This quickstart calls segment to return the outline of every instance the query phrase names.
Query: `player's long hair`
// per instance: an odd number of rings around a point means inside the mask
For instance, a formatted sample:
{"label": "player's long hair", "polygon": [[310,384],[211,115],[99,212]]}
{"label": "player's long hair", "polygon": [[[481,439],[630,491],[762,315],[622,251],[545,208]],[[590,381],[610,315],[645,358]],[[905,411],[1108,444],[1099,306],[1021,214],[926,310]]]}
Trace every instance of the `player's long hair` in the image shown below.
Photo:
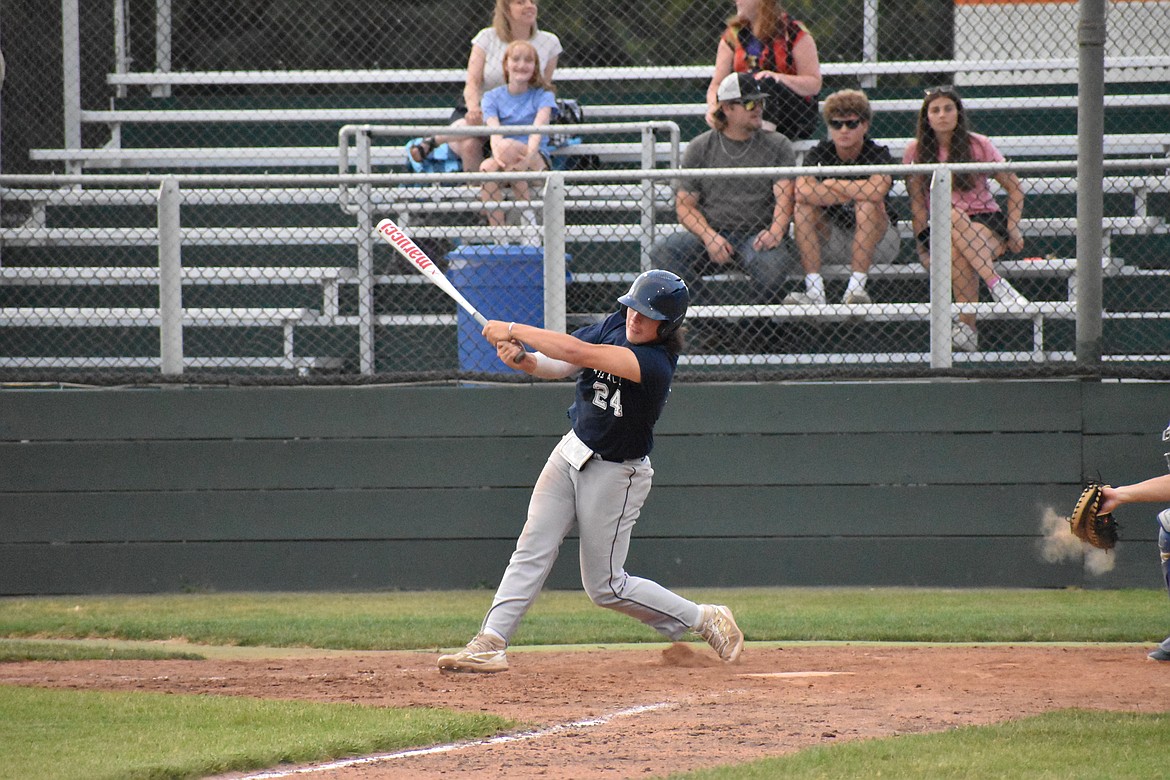
{"label": "player's long hair", "polygon": [[[513,0],[496,0],[495,8],[493,14],[492,26],[500,40],[506,43],[509,43],[517,39],[512,29],[508,10],[510,5]],[[534,37],[538,29],[537,25],[534,21],[532,32],[532,36]]]}
{"label": "player's long hair", "polygon": [[[972,162],[971,139],[967,115],[959,94],[950,86],[932,89],[926,92],[918,117],[916,132],[917,149],[915,163],[939,163],[939,141],[929,122],[928,113],[931,104],[940,99],[949,99],[955,104],[957,116],[956,125],[951,137],[947,151],[947,161],[953,163]],[[978,179],[978,175],[970,173],[955,174],[953,180],[955,188],[964,191],[969,191],[974,187]]]}

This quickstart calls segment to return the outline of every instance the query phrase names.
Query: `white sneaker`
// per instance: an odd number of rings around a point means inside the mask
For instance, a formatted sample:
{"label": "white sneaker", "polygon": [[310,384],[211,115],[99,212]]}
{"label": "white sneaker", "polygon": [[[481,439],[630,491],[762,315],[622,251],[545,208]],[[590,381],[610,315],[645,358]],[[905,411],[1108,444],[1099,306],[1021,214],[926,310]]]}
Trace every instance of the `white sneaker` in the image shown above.
{"label": "white sneaker", "polygon": [[974,328],[964,322],[958,321],[953,323],[952,330],[952,347],[953,351],[967,352],[969,353],[978,351],[978,337]]}
{"label": "white sneaker", "polygon": [[815,297],[809,293],[795,291],[788,294],[781,302],[785,305],[825,305],[827,302],[824,297]]}
{"label": "white sneaker", "polygon": [[1002,303],[1022,305],[1029,303],[1028,299],[1017,291],[1005,278],[1001,277],[994,287],[989,289],[995,301]]}
{"label": "white sneaker", "polygon": [[463,650],[453,654],[442,655],[438,659],[438,667],[443,670],[466,672],[489,673],[507,671],[509,666],[506,654],[506,642],[492,634],[480,633],[468,643]]}
{"label": "white sneaker", "polygon": [[524,209],[521,213],[521,223],[525,228],[525,236],[521,242],[522,245],[531,246],[541,246],[542,242],[542,233],[537,215],[534,209]]}
{"label": "white sneaker", "polygon": [[725,605],[700,605],[702,612],[702,619],[698,627],[693,630],[711,646],[723,661],[731,664],[737,660],[743,649],[744,635],[738,627],[730,610]]}
{"label": "white sneaker", "polygon": [[864,289],[859,288],[845,294],[842,300],[843,304],[851,305],[860,304],[872,304],[872,299]]}

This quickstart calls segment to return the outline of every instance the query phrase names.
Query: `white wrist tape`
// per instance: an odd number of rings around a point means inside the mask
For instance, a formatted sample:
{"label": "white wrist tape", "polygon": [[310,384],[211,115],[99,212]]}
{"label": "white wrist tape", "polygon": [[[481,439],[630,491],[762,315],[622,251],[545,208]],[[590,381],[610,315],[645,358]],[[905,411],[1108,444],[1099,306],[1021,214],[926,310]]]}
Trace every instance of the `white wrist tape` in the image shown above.
{"label": "white wrist tape", "polygon": [[551,379],[567,377],[579,370],[578,366],[568,362],[549,357],[537,351],[530,353],[536,362],[536,368],[531,372],[534,376]]}

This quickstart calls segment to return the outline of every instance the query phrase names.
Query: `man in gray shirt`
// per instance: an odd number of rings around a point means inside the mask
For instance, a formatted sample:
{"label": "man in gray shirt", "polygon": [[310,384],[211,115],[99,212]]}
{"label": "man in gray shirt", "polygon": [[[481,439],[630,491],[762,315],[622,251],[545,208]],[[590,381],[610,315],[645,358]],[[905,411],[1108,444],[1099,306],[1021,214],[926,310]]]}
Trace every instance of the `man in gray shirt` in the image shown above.
{"label": "man in gray shirt", "polygon": [[[653,267],[673,272],[684,279],[695,297],[701,297],[701,275],[737,267],[759,283],[761,303],[774,302],[795,264],[795,253],[790,250],[787,236],[793,212],[794,179],[769,176],[700,178],[683,176],[676,192],[676,213],[681,230],[656,242],[650,252]],[[719,109],[715,114],[716,126],[688,143],[682,166],[687,169],[726,168],[789,167],[796,165],[792,143],[783,135],[762,128],[764,94],[748,74],[731,73],[718,86]]]}

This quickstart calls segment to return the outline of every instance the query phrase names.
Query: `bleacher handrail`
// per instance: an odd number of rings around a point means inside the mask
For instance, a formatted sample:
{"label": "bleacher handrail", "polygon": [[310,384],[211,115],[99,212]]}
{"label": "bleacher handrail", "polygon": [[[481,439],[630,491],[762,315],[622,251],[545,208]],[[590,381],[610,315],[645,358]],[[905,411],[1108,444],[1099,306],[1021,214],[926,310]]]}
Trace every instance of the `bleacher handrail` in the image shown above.
{"label": "bleacher handrail", "polygon": [[[336,146],[288,147],[233,146],[229,147],[166,147],[35,149],[30,151],[30,159],[64,162],[69,173],[80,173],[83,166],[107,168],[191,167],[206,168],[271,166],[286,169],[292,167],[336,167],[338,154]],[[997,135],[994,142],[1007,158],[1035,157],[1072,159],[1078,152],[1076,135],[1013,136]],[[1152,133],[1108,134],[1103,137],[1105,154],[1120,156],[1158,158],[1170,154],[1170,132]],[[638,162],[642,160],[642,144],[608,142],[599,144],[581,143],[554,150],[553,156],[595,154],[603,162]],[[379,146],[376,151],[379,165],[405,165],[404,150],[400,147]],[[909,139],[905,137],[881,137],[873,140],[888,147],[895,157],[900,157]],[[817,142],[811,141],[795,141],[793,145],[798,157]],[[656,144],[656,153],[670,156],[672,149],[667,142]],[[415,131],[441,126],[414,126]],[[680,143],[680,153],[686,143]]]}
{"label": "bleacher handrail", "polygon": [[[209,109],[153,108],[80,110],[81,123],[105,124],[113,128],[125,124],[148,124],[154,122],[177,124],[205,124],[228,123],[242,124],[299,123],[353,123],[357,120],[368,123],[435,122],[444,120],[450,112],[446,107],[349,107],[345,108],[301,108]],[[695,118],[703,116],[708,108],[703,101],[689,103],[651,104],[592,104],[587,107],[591,117],[608,121],[644,117],[648,114]],[[967,97],[963,102],[972,111],[1012,110],[1077,109],[1079,98],[1075,95],[1023,96]],[[1103,105],[1106,109],[1170,108],[1170,94],[1160,93],[1115,94],[1104,96]],[[878,98],[869,101],[874,114],[916,113],[922,103],[918,98]]]}
{"label": "bleacher handrail", "polygon": [[[409,138],[418,136],[445,135],[478,137],[498,134],[511,135],[531,134],[552,135],[585,135],[657,132],[666,132],[669,137],[671,167],[678,167],[680,157],[681,133],[679,125],[674,121],[653,120],[638,122],[606,123],[585,123],[569,125],[504,125],[496,126],[404,125],[350,124],[341,127],[338,132],[339,162],[339,173],[347,172],[348,167],[350,138],[356,139],[360,134],[372,137],[396,137]],[[359,170],[368,171],[368,159],[364,159],[365,167],[359,165]]]}
{"label": "bleacher handrail", "polygon": [[[465,68],[445,69],[343,69],[131,72],[108,74],[106,81],[112,86],[251,85],[389,84],[406,82],[418,84],[461,83],[467,78]],[[1040,71],[1076,70],[1078,59],[1067,58],[1048,58],[989,60],[938,59],[934,60],[864,61],[821,62],[821,73],[827,76],[871,76],[916,73]],[[679,65],[634,67],[560,67],[556,72],[557,82],[642,80],[659,78],[668,79],[710,79],[714,65]],[[1105,71],[1170,68],[1170,56],[1162,55],[1106,56]]]}
{"label": "bleacher handrail", "polygon": [[[656,134],[665,131],[669,137],[668,165],[672,168],[678,168],[680,164],[681,131],[678,124],[672,121],[649,121],[630,123],[585,123],[570,125],[520,125],[451,127],[447,126],[420,127],[405,125],[345,125],[338,130],[338,172],[345,173],[349,172],[350,138],[358,150],[358,172],[369,174],[372,170],[369,139],[375,137],[412,137],[438,134],[477,137],[499,134],[511,135],[530,134],[552,135],[556,134],[589,135],[627,133],[638,132],[641,136],[643,169],[653,168],[656,162]],[[343,184],[340,189],[341,209],[354,213],[359,207],[351,203],[349,189]]]}
{"label": "bleacher handrail", "polygon": [[[184,187],[259,187],[280,188],[294,186],[335,188],[341,185],[427,183],[481,183],[486,180],[516,178],[538,178],[548,172],[521,174],[445,173],[441,174],[389,172],[373,174],[301,173],[257,173],[235,174],[209,173],[28,174],[0,173],[0,188],[57,190],[66,187],[158,187],[164,179],[174,178]],[[886,166],[864,166],[866,172],[881,171],[892,175],[929,174],[940,167],[948,167],[957,172],[1011,170],[1021,175],[1046,172],[1075,173],[1078,166],[1074,160],[1051,160],[996,163],[931,164],[894,164]],[[667,181],[678,178],[678,170],[614,169],[560,172],[568,182],[594,182],[637,181],[644,178]],[[1106,171],[1148,170],[1159,176],[1170,170],[1170,157],[1157,158],[1104,159],[1103,164]],[[791,167],[787,168],[729,169],[733,174],[747,171],[757,174],[781,173],[793,176],[808,175],[810,168]],[[688,170],[687,175],[719,175],[720,169]],[[851,169],[841,165],[833,170],[846,171]]]}

